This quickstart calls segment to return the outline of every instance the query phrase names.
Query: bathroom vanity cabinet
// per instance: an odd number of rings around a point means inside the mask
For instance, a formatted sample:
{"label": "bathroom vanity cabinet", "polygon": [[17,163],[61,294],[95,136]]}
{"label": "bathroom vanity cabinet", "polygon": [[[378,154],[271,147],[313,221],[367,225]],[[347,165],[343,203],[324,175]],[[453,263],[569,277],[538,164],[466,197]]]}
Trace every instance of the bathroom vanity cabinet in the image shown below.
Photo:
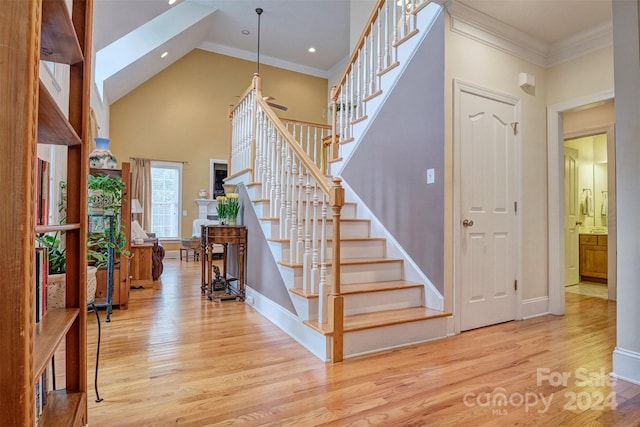
{"label": "bathroom vanity cabinet", "polygon": [[607,282],[608,266],[608,236],[601,234],[580,234],[579,239],[579,267],[580,279],[583,280],[605,283]]}

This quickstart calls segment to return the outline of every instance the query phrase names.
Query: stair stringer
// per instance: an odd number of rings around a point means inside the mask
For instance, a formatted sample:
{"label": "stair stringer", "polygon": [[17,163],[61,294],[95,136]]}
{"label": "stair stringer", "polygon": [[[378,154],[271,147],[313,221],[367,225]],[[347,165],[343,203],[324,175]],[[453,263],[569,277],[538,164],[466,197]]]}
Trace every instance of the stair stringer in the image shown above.
{"label": "stair stringer", "polygon": [[444,310],[444,297],[412,258],[403,248],[375,215],[371,211],[368,207],[359,197],[349,185],[347,181],[343,178],[342,185],[345,190],[345,195],[348,200],[355,201],[358,206],[358,218],[369,219],[371,224],[370,235],[377,237],[385,237],[387,246],[386,249],[386,256],[390,258],[400,258],[404,260],[403,265],[403,276],[404,280],[421,283],[424,284],[423,300],[422,302],[425,307],[442,311]]}
{"label": "stair stringer", "polygon": [[417,24],[418,34],[401,43],[397,48],[397,60],[399,65],[380,76],[380,86],[381,94],[365,102],[364,109],[367,118],[357,123],[352,126],[352,135],[353,141],[340,145],[340,154],[341,160],[329,162],[329,174],[335,176],[340,176],[361,141],[397,83],[423,41],[430,32],[437,19],[443,12],[442,5],[432,2],[417,13]]}

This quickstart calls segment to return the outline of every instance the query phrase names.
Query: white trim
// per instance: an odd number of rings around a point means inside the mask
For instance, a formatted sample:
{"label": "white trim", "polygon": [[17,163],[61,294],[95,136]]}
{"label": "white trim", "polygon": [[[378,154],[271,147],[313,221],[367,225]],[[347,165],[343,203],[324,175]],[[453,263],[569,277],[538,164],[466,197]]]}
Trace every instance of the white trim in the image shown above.
{"label": "white trim", "polygon": [[616,347],[613,353],[613,371],[610,376],[635,384],[640,385],[640,353],[631,351]]}
{"label": "white trim", "polygon": [[576,58],[597,50],[612,46],[613,44],[613,35],[612,22],[605,22],[588,30],[556,43],[552,45],[547,56],[546,65],[549,67],[572,60]]}
{"label": "white trim", "polygon": [[347,200],[357,202],[357,218],[370,219],[370,232],[372,236],[384,237],[387,241],[386,249],[387,257],[403,259],[403,276],[404,280],[422,283],[425,290],[423,303],[425,307],[442,311],[444,310],[444,297],[412,258],[385,227],[382,223],[374,214],[343,178],[342,183]]}
{"label": "white trim", "polygon": [[[456,286],[460,275],[459,266],[461,242],[461,233],[460,229],[461,217],[460,213],[461,199],[460,177],[461,159],[460,146],[461,142],[459,129],[460,121],[460,96],[464,92],[484,97],[513,106],[515,110],[516,121],[521,123],[520,98],[486,88],[454,78],[453,83],[453,106],[454,110],[453,117],[453,164],[454,174],[453,179],[454,183],[453,190],[453,240],[454,244],[453,265],[453,282],[454,286],[453,293],[453,304],[455,324],[454,329],[455,333],[461,333],[461,286]],[[516,214],[515,246],[517,250],[515,261],[515,278],[521,283],[520,271],[522,263],[522,219],[520,214]],[[521,190],[522,184],[520,151],[521,141],[520,132],[515,137],[516,148],[514,154],[515,167],[514,179],[516,183],[514,196],[516,201],[521,200]],[[523,314],[522,303],[522,290],[517,290],[515,294],[515,319],[521,319]],[[521,205],[518,211],[522,212],[523,207]]]}
{"label": "white trim", "polygon": [[611,22],[601,24],[552,45],[548,44],[496,19],[462,3],[457,0],[453,0],[447,9],[451,15],[450,24],[451,31],[462,35],[542,67],[550,67],[576,58],[597,50],[613,45],[613,35]]}
{"label": "white trim", "polygon": [[563,155],[564,151],[563,138],[562,113],[572,109],[597,102],[609,100],[614,98],[614,90],[608,90],[572,100],[562,103],[549,106],[547,116],[548,131],[547,138],[547,166],[548,176],[547,180],[548,210],[547,216],[548,220],[548,276],[549,298],[549,312],[556,315],[563,315],[565,311],[564,276],[565,257],[564,252],[564,180],[563,176],[564,164]]}
{"label": "white trim", "polygon": [[530,298],[532,299],[523,300],[521,304],[521,318],[524,320],[549,314],[549,296],[542,296],[544,297]]}
{"label": "white trim", "polygon": [[246,303],[252,307],[262,315],[273,323],[298,343],[321,360],[326,362],[330,361],[329,352],[330,347],[328,338],[314,331],[309,327],[303,324],[294,314],[280,306],[247,285],[245,287]]}

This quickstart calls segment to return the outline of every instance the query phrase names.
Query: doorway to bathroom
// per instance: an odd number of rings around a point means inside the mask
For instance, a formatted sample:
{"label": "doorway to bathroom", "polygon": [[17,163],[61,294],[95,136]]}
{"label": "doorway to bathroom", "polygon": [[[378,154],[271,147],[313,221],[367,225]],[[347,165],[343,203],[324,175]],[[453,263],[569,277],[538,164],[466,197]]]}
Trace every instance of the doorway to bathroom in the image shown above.
{"label": "doorway to bathroom", "polygon": [[[607,299],[616,300],[615,262],[615,144],[613,128],[614,107],[612,100],[592,107],[564,113],[564,197],[565,291]],[[594,128],[593,123],[602,125]]]}

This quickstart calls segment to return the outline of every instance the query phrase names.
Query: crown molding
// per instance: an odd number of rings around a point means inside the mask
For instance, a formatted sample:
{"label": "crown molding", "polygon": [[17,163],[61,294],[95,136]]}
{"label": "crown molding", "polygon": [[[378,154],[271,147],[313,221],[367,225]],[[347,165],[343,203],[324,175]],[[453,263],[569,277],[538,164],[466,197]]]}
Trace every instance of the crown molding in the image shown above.
{"label": "crown molding", "polygon": [[612,22],[607,22],[596,26],[588,30],[556,43],[551,46],[550,51],[547,57],[547,66],[551,67],[587,54],[600,49],[613,46],[613,33]]}
{"label": "crown molding", "polygon": [[548,44],[525,33],[518,29],[455,0],[446,0],[445,6],[450,16],[450,27],[451,31],[520,58],[536,65],[546,68],[568,61],[606,47],[613,45],[612,23],[605,23],[552,45]]}

